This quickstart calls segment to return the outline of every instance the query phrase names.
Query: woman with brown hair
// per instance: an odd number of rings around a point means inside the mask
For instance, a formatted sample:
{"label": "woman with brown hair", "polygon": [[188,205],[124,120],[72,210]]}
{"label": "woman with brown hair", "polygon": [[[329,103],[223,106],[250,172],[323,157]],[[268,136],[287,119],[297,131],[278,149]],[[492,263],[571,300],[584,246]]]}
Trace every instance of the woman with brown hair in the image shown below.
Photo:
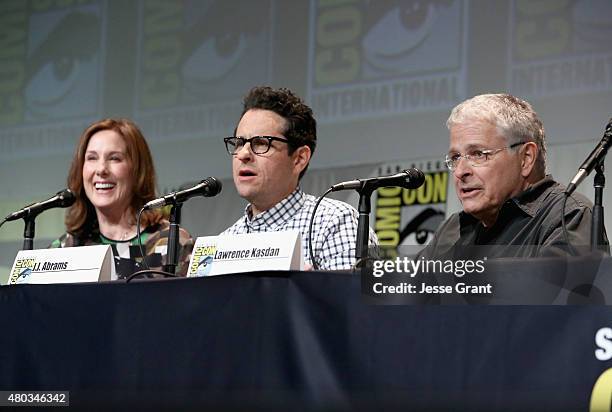
{"label": "woman with brown hair", "polygon": [[[110,244],[113,249],[118,277],[123,278],[143,268],[137,237],[137,213],[147,202],[156,198],[156,175],[150,150],[139,128],[128,119],[104,119],[89,126],[80,137],[68,176],[68,186],[76,195],[76,202],[67,212],[65,221],[67,232],[52,243],[50,247],[63,247]],[[146,210],[141,217],[141,241],[144,247],[146,262],[150,268],[159,269],[166,261],[166,251],[169,223],[160,210]],[[194,242],[189,233],[182,228],[179,235],[180,241],[179,262],[176,273],[185,276]]]}

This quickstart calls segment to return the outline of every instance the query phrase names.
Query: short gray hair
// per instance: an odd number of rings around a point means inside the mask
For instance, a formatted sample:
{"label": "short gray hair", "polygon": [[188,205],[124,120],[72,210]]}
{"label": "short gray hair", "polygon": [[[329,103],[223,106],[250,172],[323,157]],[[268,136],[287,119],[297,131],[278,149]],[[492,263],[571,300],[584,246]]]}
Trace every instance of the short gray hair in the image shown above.
{"label": "short gray hair", "polygon": [[537,114],[528,102],[509,94],[482,94],[471,98],[454,107],[446,123],[448,130],[454,125],[461,124],[471,121],[483,121],[488,122],[496,126],[500,134],[505,137],[508,145],[520,142],[531,141],[537,144],[539,151],[536,161],[536,172],[544,176],[546,168],[546,154],[545,133],[543,125]]}

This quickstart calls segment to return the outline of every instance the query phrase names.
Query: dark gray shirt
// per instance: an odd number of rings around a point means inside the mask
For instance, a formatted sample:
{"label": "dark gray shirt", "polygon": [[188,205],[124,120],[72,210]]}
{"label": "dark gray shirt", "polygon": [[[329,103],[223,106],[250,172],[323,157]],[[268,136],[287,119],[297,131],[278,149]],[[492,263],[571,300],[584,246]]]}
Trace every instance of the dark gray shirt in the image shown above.
{"label": "dark gray shirt", "polygon": [[[533,185],[517,196],[506,201],[502,206],[496,222],[490,227],[484,227],[481,222],[474,217],[464,212],[454,214],[446,220],[436,232],[431,242],[419,255],[428,258],[462,258],[487,256],[492,257],[531,257],[564,254],[568,251],[567,241],[563,233],[561,219],[565,187],[554,181],[550,175]],[[590,249],[590,241],[592,210],[592,204],[585,196],[575,193],[568,198],[565,210],[566,227],[571,245],[580,253]]]}

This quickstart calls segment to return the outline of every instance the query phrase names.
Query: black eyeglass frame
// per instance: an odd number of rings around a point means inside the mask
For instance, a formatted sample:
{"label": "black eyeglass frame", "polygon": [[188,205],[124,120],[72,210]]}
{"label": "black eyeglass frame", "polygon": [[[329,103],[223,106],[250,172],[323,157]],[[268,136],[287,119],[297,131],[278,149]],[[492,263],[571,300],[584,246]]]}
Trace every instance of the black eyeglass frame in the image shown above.
{"label": "black eyeglass frame", "polygon": [[[231,140],[242,141],[242,147],[246,145],[247,143],[251,144],[251,151],[255,154],[261,155],[267,153],[270,149],[273,141],[278,141],[286,143],[289,145],[293,144],[289,139],[272,136],[253,136],[247,139],[247,138],[236,136],[230,136],[223,139],[228,153],[233,156],[236,155],[237,151],[231,151],[229,145]],[[265,151],[261,152],[255,151],[251,143],[255,139],[267,139],[267,146]]]}

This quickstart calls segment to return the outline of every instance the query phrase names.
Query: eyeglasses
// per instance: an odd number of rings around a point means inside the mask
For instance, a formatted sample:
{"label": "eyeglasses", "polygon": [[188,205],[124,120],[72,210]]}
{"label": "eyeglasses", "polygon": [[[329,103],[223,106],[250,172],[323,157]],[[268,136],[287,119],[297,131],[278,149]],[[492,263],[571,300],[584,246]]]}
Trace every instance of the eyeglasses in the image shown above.
{"label": "eyeglasses", "polygon": [[230,155],[235,155],[248,143],[250,144],[252,152],[259,155],[267,153],[272,145],[272,141],[280,141],[288,144],[290,143],[288,139],[271,136],[255,136],[248,138],[232,136],[224,138],[227,151]]}
{"label": "eyeglasses", "polygon": [[489,157],[494,155],[502,150],[511,149],[520,145],[527,143],[528,142],[518,142],[506,147],[495,149],[490,149],[486,150],[478,149],[473,150],[469,153],[463,154],[457,153],[446,155],[445,160],[446,165],[450,171],[454,171],[457,168],[459,161],[463,158],[467,160],[471,166],[476,167],[484,165],[489,159]]}

